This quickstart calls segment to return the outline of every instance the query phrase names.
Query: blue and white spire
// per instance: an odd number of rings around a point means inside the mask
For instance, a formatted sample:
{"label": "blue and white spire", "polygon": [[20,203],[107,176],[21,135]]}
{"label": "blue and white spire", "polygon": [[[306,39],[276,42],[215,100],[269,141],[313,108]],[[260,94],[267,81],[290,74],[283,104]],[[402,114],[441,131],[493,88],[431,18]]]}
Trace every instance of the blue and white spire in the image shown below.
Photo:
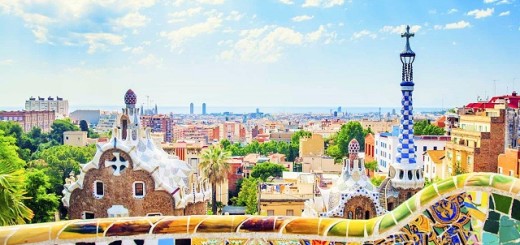
{"label": "blue and white spire", "polygon": [[421,188],[424,184],[424,180],[421,166],[416,161],[416,157],[414,139],[414,132],[413,127],[414,123],[413,118],[413,104],[412,93],[414,89],[413,74],[413,68],[412,66],[415,59],[415,54],[410,47],[409,39],[414,36],[414,33],[410,33],[410,28],[408,25],[405,33],[401,34],[401,37],[406,37],[406,43],[405,48],[400,54],[400,59],[402,63],[402,80],[401,84],[402,98],[401,105],[402,103],[399,134],[399,141],[396,158],[397,162],[393,163],[389,174],[392,179],[392,185],[397,188],[409,189],[412,188]]}

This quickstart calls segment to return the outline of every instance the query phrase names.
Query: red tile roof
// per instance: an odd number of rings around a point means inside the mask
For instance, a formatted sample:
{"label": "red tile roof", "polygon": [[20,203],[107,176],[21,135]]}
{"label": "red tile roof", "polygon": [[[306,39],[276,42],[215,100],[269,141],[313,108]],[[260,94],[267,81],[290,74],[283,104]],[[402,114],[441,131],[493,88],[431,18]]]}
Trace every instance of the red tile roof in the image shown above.
{"label": "red tile roof", "polygon": [[515,109],[519,108],[520,96],[515,92],[514,92],[510,95],[504,95],[492,97],[488,102],[480,102],[470,103],[466,105],[466,108],[481,109],[494,108],[494,105],[502,103],[499,101],[503,101],[507,102],[508,106]]}

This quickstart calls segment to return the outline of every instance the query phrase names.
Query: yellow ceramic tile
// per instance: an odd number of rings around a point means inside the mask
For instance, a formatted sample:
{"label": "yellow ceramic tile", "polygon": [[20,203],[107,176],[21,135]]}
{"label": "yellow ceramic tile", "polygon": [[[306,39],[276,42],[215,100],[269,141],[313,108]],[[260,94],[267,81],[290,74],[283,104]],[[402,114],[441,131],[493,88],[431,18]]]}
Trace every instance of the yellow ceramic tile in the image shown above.
{"label": "yellow ceramic tile", "polygon": [[282,233],[291,234],[298,234],[315,235],[319,235],[319,219],[317,218],[296,218],[288,223],[284,228],[282,232]]}
{"label": "yellow ceramic tile", "polygon": [[8,240],[8,244],[24,244],[31,243],[44,242],[49,241],[50,237],[50,226],[46,224],[40,224],[36,225],[24,225],[11,236]]}
{"label": "yellow ceramic tile", "polygon": [[177,217],[168,217],[161,220],[154,226],[152,233],[155,234],[180,234],[178,233],[187,234],[188,232],[188,222],[189,216],[181,216]]}

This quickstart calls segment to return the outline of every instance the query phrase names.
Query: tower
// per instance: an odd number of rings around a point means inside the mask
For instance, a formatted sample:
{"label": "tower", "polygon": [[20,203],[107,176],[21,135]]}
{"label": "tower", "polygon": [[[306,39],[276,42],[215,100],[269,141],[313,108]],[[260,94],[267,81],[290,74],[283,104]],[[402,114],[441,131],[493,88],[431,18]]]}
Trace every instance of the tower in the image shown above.
{"label": "tower", "polygon": [[193,115],[194,113],[194,103],[192,103],[194,102],[190,103],[190,115]]}
{"label": "tower", "polygon": [[416,190],[424,186],[424,180],[422,170],[422,166],[416,163],[416,159],[414,139],[413,123],[413,104],[412,93],[414,89],[413,74],[413,64],[416,54],[411,50],[409,40],[414,34],[410,32],[410,27],[407,25],[406,32],[400,35],[406,38],[406,43],[405,48],[400,54],[400,58],[402,65],[402,82],[400,83],[402,95],[401,105],[402,104],[400,120],[399,137],[399,141],[397,151],[396,162],[392,163],[389,172],[389,176],[392,186],[400,192],[406,191],[406,196],[411,195],[410,191]]}
{"label": "tower", "polygon": [[206,103],[203,103],[202,106],[202,115],[206,115]]}

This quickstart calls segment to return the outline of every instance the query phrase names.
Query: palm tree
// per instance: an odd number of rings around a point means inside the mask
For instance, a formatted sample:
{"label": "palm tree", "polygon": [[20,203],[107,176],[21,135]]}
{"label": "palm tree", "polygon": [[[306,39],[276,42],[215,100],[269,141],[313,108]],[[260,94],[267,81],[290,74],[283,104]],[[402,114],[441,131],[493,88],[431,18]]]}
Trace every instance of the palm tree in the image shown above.
{"label": "palm tree", "polygon": [[231,155],[229,151],[226,151],[220,147],[212,145],[202,152],[200,166],[201,170],[205,177],[209,179],[212,187],[212,213],[215,214],[217,213],[217,202],[216,198],[217,184],[224,182],[227,178],[227,174],[230,170],[230,166],[227,160],[229,159]]}
{"label": "palm tree", "polygon": [[14,138],[8,136],[4,136],[3,130],[0,130],[0,226],[9,225],[22,224],[33,217],[33,212],[22,202],[27,198],[24,197],[25,191],[25,182],[23,165],[26,164],[18,157],[17,148],[14,144]]}

